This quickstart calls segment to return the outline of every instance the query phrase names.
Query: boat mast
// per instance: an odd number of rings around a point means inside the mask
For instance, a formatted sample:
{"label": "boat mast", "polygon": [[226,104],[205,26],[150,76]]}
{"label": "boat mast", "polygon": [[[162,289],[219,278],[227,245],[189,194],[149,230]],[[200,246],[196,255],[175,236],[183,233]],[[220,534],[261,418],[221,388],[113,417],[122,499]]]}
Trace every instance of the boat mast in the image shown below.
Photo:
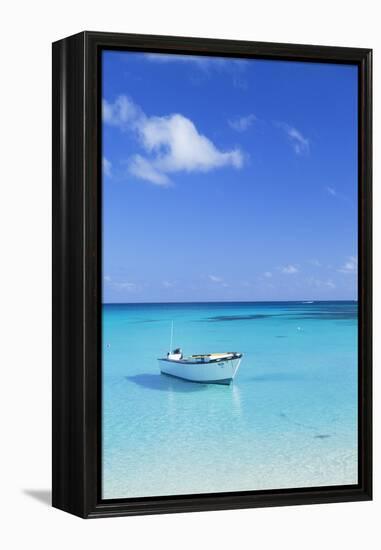
{"label": "boat mast", "polygon": [[170,345],[169,352],[172,353],[173,339],[173,330],[174,324],[172,319],[171,326],[171,332]]}

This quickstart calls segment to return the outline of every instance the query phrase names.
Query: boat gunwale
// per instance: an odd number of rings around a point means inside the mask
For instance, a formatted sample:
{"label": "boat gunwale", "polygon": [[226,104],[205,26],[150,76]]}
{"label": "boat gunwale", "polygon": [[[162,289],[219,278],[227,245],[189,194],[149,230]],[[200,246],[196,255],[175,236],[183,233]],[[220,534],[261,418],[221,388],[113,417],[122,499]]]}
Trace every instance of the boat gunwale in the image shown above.
{"label": "boat gunwale", "polygon": [[[177,364],[202,365],[208,365],[212,363],[227,362],[236,360],[241,359],[243,355],[242,353],[234,352],[234,355],[227,357],[219,357],[214,359],[195,361],[196,360],[178,359],[158,358],[159,361],[164,361]],[[203,357],[209,357],[207,354]]]}

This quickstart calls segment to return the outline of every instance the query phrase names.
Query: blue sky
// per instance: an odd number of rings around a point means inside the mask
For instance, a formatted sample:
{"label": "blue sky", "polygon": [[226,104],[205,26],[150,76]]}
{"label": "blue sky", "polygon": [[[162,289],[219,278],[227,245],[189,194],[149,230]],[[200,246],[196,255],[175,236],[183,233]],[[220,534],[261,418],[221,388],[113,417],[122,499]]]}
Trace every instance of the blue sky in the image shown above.
{"label": "blue sky", "polygon": [[181,56],[105,51],[103,60],[103,302],[322,300],[357,299],[357,67],[346,65]]}

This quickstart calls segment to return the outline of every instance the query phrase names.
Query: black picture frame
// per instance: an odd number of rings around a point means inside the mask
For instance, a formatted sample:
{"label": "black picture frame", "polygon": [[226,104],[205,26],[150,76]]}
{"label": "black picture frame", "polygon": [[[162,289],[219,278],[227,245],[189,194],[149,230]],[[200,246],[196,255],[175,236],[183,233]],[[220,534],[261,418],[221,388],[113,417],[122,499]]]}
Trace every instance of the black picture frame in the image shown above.
{"label": "black picture frame", "polygon": [[[53,52],[53,328],[53,506],[84,518],[195,511],[368,500],[372,498],[372,230],[372,79],[372,50],[365,49],[193,38],[92,32],[83,32],[53,43]],[[136,51],[351,64],[357,64],[359,71],[358,133],[359,231],[359,289],[358,403],[359,481],[357,485],[163,497],[150,497],[103,501],[100,497],[101,453],[101,355],[100,351],[101,255],[101,212],[100,53],[103,49],[116,49]]]}

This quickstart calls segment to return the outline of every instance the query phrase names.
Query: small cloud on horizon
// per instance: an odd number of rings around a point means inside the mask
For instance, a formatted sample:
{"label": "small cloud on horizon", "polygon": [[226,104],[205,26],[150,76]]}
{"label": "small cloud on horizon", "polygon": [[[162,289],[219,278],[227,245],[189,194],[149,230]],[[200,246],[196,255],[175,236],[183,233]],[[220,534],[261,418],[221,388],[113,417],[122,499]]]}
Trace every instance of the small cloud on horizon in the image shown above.
{"label": "small cloud on horizon", "polygon": [[215,283],[222,283],[223,281],[224,280],[220,277],[215,275],[208,275],[209,280]]}
{"label": "small cloud on horizon", "polygon": [[120,290],[123,290],[134,291],[137,289],[137,285],[136,284],[131,282],[126,281],[124,282],[116,282],[115,281],[114,286]]}
{"label": "small cloud on horizon", "polygon": [[329,280],[325,282],[325,284],[328,288],[335,289],[336,287],[336,285],[330,280]]}
{"label": "small cloud on horizon", "polygon": [[354,256],[349,256],[346,262],[337,270],[341,273],[350,274],[357,274],[358,265],[358,261],[356,257]]}
{"label": "small cloud on horizon", "polygon": [[325,280],[313,277],[309,277],[306,281],[310,286],[320,289],[324,289],[325,288],[330,290],[334,290],[336,287],[336,285],[331,279]]}
{"label": "small cloud on horizon", "polygon": [[126,290],[132,292],[137,290],[139,286],[135,283],[128,281],[115,281],[109,276],[107,275],[103,277],[105,283],[110,287],[116,290],[123,291],[121,290]]}
{"label": "small cloud on horizon", "polygon": [[296,274],[299,270],[297,266],[290,264],[287,265],[281,268],[282,273],[287,274]]}
{"label": "small cloud on horizon", "polygon": [[308,261],[310,262],[309,263],[314,266],[317,267],[322,267],[322,266],[321,262],[317,259],[312,259]]}
{"label": "small cloud on horizon", "polygon": [[227,287],[229,286],[224,280],[222,277],[215,275],[212,274],[208,275],[208,277],[211,282],[215,284],[221,285],[223,287]]}

